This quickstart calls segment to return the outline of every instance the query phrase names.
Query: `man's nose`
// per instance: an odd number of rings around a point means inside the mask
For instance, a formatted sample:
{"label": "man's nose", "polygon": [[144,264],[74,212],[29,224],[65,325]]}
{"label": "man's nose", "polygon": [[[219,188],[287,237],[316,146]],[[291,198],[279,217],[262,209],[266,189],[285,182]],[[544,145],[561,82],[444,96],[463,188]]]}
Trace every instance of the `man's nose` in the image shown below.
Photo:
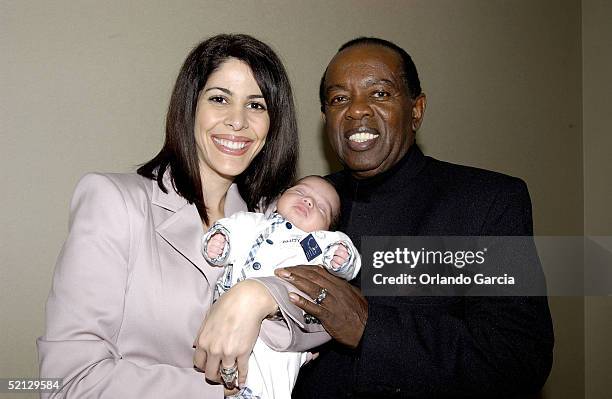
{"label": "man's nose", "polygon": [[232,130],[237,131],[244,129],[248,127],[248,122],[245,109],[241,107],[234,107],[228,111],[228,113],[224,121],[224,124],[232,128]]}
{"label": "man's nose", "polygon": [[346,114],[347,118],[356,120],[360,120],[366,117],[372,117],[373,113],[372,109],[368,100],[365,96],[357,96],[352,99]]}

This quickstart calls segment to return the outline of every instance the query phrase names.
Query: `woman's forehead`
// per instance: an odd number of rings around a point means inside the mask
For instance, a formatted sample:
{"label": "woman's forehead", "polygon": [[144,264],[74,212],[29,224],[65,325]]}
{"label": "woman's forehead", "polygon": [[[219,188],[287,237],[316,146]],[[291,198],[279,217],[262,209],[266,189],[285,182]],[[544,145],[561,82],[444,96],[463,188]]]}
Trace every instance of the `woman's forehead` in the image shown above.
{"label": "woman's forehead", "polygon": [[226,89],[253,92],[252,94],[257,94],[261,95],[261,91],[256,81],[250,66],[243,61],[235,58],[229,58],[222,63],[221,63],[217,69],[208,76],[204,89],[217,86]]}

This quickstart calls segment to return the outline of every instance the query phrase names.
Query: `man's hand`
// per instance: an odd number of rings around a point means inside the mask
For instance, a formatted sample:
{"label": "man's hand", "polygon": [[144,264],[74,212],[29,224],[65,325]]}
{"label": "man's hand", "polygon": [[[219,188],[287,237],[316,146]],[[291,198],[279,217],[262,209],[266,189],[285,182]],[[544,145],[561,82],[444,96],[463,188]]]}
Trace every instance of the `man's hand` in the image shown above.
{"label": "man's hand", "polygon": [[367,301],[358,289],[344,280],[331,275],[323,267],[302,265],[293,267],[282,268],[275,271],[276,275],[291,283],[297,288],[312,298],[317,298],[323,288],[327,289],[327,294],[324,300],[318,305],[294,293],[289,294],[290,300],[297,306],[318,319],[329,334],[337,341],[352,348],[356,348],[360,341],[367,321],[368,311]]}

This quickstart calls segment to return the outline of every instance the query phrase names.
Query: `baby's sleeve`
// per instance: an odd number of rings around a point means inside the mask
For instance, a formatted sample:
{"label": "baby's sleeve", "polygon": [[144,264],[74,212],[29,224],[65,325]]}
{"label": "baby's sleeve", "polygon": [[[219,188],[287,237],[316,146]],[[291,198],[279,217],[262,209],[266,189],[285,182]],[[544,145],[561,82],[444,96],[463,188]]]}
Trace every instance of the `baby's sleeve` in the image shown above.
{"label": "baby's sleeve", "polygon": [[[232,262],[237,252],[232,250],[233,246],[235,251],[238,242],[249,238],[249,235],[256,231],[257,227],[265,221],[265,215],[260,213],[248,212],[237,212],[230,216],[216,221],[202,237],[201,246],[201,251],[204,258],[208,263],[214,266],[224,266]],[[209,240],[216,234],[222,234],[225,239],[225,244],[222,252],[218,257],[210,258],[207,252]]]}
{"label": "baby's sleeve", "polygon": [[[326,245],[323,254],[323,263],[325,267],[331,274],[349,281],[356,277],[361,267],[361,257],[355,246],[347,235],[341,232],[326,232]],[[341,245],[345,247],[349,255],[348,259],[337,269],[334,269],[331,264],[335,252],[339,245]]]}

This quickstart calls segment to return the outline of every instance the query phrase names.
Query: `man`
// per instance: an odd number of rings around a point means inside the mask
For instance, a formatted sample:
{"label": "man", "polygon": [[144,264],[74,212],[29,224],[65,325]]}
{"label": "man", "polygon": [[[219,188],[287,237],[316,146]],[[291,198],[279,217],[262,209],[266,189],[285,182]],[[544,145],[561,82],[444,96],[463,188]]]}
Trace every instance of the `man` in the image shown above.
{"label": "man", "polygon": [[[315,304],[291,293],[291,300],[308,313],[317,317],[334,340],[320,348],[320,357],[302,370],[293,394],[294,398],[370,398],[521,397],[539,390],[548,376],[552,360],[553,332],[546,297],[364,297],[359,289],[327,274],[321,268],[300,266],[281,270],[276,273],[316,300]],[[496,173],[442,162],[423,155],[415,142],[415,135],[423,119],[426,103],[415,67],[409,55],[393,43],[373,38],[358,38],[343,45],[330,63],[321,82],[320,95],[327,137],[346,169],[330,176],[341,196],[342,212],[339,230],[346,232],[359,248],[362,236],[382,235],[429,236],[469,235],[476,236],[532,236],[531,204],[526,186],[521,180]]]}

